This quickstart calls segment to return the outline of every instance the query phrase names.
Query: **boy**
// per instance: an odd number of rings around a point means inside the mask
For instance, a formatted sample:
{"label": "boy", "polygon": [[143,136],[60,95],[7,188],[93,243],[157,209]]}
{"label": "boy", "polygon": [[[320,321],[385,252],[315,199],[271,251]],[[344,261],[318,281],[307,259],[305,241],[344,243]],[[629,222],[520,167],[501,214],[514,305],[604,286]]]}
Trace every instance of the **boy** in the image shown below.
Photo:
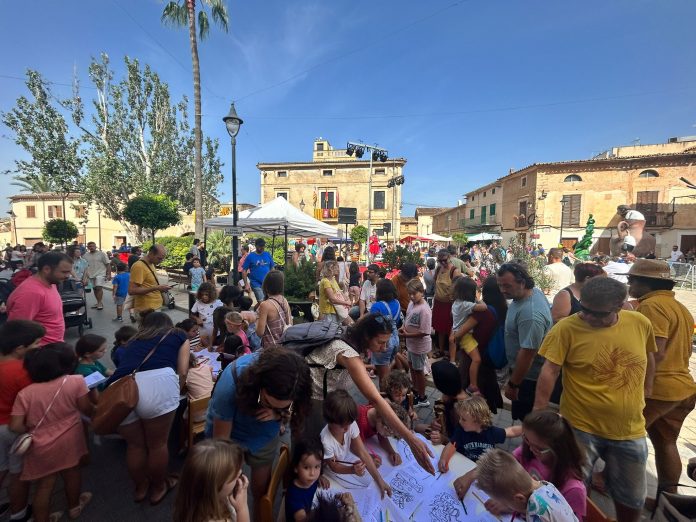
{"label": "boy", "polygon": [[112,294],[115,305],[116,304],[117,314],[116,321],[124,322],[122,316],[124,303],[128,295],[128,291],[130,279],[130,274],[126,270],[128,266],[120,262],[117,266],[117,274],[112,281]]}
{"label": "boy", "polygon": [[424,371],[428,356],[432,348],[431,331],[431,325],[432,313],[424,298],[425,290],[420,280],[416,278],[409,281],[407,285],[410,300],[404,325],[399,331],[400,336],[405,339],[412,379],[418,397],[414,397],[414,406],[419,407],[426,407],[430,405],[425,394],[425,378]]}
{"label": "boy", "polygon": [[[378,411],[370,404],[358,405],[357,422],[362,442],[372,437],[376,434],[381,448],[387,453],[390,463],[394,466],[400,465],[402,462],[400,455],[394,450],[388,438],[389,436],[393,436],[393,432],[385,423]],[[410,427],[410,419],[406,410],[397,403],[386,400],[403,424]],[[376,466],[379,467],[382,463],[381,459],[377,454],[370,452]]]}
{"label": "boy", "polygon": [[[344,390],[340,389],[328,393],[323,403],[323,414],[327,424],[321,431],[320,436],[324,449],[324,461],[330,470],[337,474],[354,474],[360,476],[364,475],[366,469],[370,473],[383,498],[384,493],[392,495],[391,487],[386,483],[378,471],[373,460],[368,453],[360,436],[360,432],[356,422],[357,416],[357,405],[351,396]],[[351,454],[357,456],[358,460],[350,463]]]}
{"label": "boy", "polygon": [[27,504],[30,482],[21,482],[19,478],[22,468],[22,456],[10,455],[9,451],[17,435],[9,430],[9,422],[12,408],[17,394],[24,388],[32,383],[27,372],[24,367],[24,357],[29,351],[39,347],[39,343],[46,333],[43,326],[36,322],[24,320],[12,320],[5,323],[0,329],[0,483],[2,485],[9,471],[9,505],[0,506],[0,517],[9,510],[12,520],[28,520],[31,514],[27,510]]}
{"label": "boy", "polygon": [[487,494],[496,502],[511,512],[516,513],[526,513],[526,520],[533,520],[539,522],[576,522],[577,518],[563,496],[554,485],[548,482],[535,480],[531,477],[510,453],[499,449],[493,449],[485,453],[478,461],[476,471],[478,487]]}

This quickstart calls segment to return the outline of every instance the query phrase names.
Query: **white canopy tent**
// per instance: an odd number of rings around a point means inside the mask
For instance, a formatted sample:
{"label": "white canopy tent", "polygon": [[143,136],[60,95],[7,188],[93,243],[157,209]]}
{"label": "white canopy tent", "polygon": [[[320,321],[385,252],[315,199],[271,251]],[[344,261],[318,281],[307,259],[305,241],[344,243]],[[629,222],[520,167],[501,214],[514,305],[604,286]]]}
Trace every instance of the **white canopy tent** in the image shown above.
{"label": "white canopy tent", "polygon": [[468,237],[468,242],[473,242],[493,240],[500,240],[502,239],[500,235],[484,232],[481,233],[477,234]]}
{"label": "white canopy tent", "polygon": [[445,237],[438,234],[432,233],[425,236],[426,237],[431,241],[440,242],[451,242],[453,239],[450,237]]}

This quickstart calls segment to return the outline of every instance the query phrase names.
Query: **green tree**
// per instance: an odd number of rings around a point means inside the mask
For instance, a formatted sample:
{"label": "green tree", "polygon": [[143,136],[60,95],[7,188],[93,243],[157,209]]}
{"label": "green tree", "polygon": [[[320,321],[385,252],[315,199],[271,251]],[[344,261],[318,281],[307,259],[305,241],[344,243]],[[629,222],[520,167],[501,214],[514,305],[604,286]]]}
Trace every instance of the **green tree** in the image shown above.
{"label": "green tree", "polygon": [[73,222],[62,219],[53,219],[46,222],[42,232],[42,236],[44,240],[53,243],[58,243],[67,244],[67,242],[76,238],[79,234],[78,228]]}
{"label": "green tree", "polygon": [[388,266],[390,270],[394,270],[401,269],[403,263],[410,262],[414,263],[418,266],[423,266],[423,261],[419,251],[412,252],[411,250],[400,245],[396,245],[394,250],[384,252],[382,261]]}
{"label": "green tree", "polygon": [[155,240],[155,234],[157,230],[161,230],[180,222],[180,217],[176,202],[164,195],[142,195],[132,199],[125,205],[123,213],[124,219],[141,230],[145,229],[151,231],[151,236],[153,243]]}
{"label": "green tree", "polygon": [[[200,63],[198,53],[196,27],[196,0],[182,0],[178,3],[172,0],[165,6],[161,19],[165,23],[175,26],[188,27],[192,61],[194,96],[194,139],[195,143],[194,176],[194,197],[196,214],[195,219],[195,233],[199,238],[203,233],[203,193],[202,170],[203,166],[202,151]],[[202,5],[207,5],[210,9],[213,21],[227,33],[229,21],[227,9],[223,0],[200,0],[198,15],[198,36],[202,41],[209,34],[210,22]]]}
{"label": "green tree", "polygon": [[47,83],[37,71],[28,70],[25,84],[31,94],[32,100],[22,95],[17,99],[16,106],[7,112],[3,112],[1,118],[3,123],[14,132],[14,141],[28,154],[28,159],[15,160],[16,170],[4,172],[15,174],[13,185],[30,192],[57,192],[65,195],[76,190],[80,185],[83,158],[80,153],[80,139],[71,136],[67,121],[59,109],[61,102],[53,96]]}
{"label": "green tree", "polygon": [[468,241],[468,237],[466,234],[462,233],[455,233],[451,235],[453,240],[458,246],[462,246],[465,245]]}

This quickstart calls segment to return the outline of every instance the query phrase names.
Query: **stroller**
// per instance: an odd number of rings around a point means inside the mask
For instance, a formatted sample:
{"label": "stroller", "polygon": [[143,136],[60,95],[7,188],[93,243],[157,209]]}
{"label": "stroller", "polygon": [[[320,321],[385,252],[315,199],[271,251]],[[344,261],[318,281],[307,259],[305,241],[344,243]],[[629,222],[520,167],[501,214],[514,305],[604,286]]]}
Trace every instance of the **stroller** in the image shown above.
{"label": "stroller", "polygon": [[85,295],[85,290],[78,288],[77,283],[72,280],[67,280],[57,287],[63,304],[63,314],[66,328],[74,327],[78,327],[78,332],[81,337],[83,335],[85,326],[89,328],[93,328],[93,324],[91,319],[87,317],[87,309]]}

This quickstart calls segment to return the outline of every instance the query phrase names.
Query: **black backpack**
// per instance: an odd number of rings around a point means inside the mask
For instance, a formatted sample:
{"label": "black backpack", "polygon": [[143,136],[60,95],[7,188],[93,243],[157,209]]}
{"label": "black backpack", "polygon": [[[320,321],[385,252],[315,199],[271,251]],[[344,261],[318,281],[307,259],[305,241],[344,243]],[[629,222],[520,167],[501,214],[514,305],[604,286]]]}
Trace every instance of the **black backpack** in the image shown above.
{"label": "black backpack", "polygon": [[[11,281],[0,281],[0,303],[4,303],[6,306],[9,297],[12,292],[16,287]],[[0,313],[0,324],[4,324],[7,320],[8,316],[7,312],[3,312],[5,313]]]}

